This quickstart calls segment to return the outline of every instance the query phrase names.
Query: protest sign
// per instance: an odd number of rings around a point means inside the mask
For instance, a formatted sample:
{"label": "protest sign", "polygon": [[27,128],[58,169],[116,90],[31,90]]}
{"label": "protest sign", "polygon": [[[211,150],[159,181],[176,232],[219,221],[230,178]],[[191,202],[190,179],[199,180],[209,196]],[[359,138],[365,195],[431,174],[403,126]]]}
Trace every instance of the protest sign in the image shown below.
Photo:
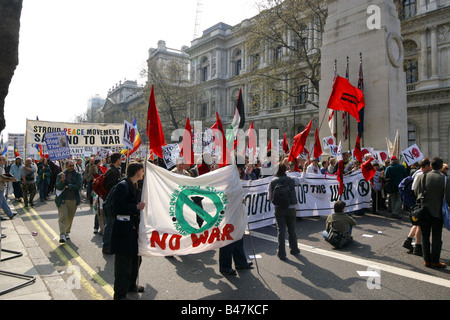
{"label": "protest sign", "polygon": [[176,161],[180,155],[181,150],[178,144],[169,144],[162,147],[163,157],[163,159],[166,165],[166,168],[169,169],[175,166],[176,165]]}
{"label": "protest sign", "polygon": [[123,129],[123,124],[109,124],[87,123],[76,123],[50,122],[34,120],[27,120],[26,133],[26,140],[28,144],[32,143],[41,144],[45,143],[44,133],[63,131],[66,131],[68,142],[72,147],[90,147],[97,146],[108,147],[122,145]]}
{"label": "protest sign", "polygon": [[123,142],[124,146],[130,150],[132,150],[134,147],[134,142],[136,134],[135,129],[135,128],[132,124],[125,120],[124,119],[123,138]]}
{"label": "protest sign", "polygon": [[414,144],[414,145],[402,151],[402,154],[405,161],[409,166],[417,162],[417,163],[421,161],[424,157],[424,156],[416,144]]}
{"label": "protest sign", "polygon": [[163,168],[147,163],[144,181],[142,200],[147,205],[141,212],[139,231],[139,255],[146,256],[167,256],[193,254],[216,249],[227,245],[242,238],[247,224],[247,216],[244,212],[242,200],[242,187],[236,166],[230,165],[195,178],[173,173]]}
{"label": "protest sign", "polygon": [[71,158],[71,154],[69,145],[65,131],[60,131],[54,132],[45,133],[45,140],[49,157],[49,159],[53,161],[67,159]]}

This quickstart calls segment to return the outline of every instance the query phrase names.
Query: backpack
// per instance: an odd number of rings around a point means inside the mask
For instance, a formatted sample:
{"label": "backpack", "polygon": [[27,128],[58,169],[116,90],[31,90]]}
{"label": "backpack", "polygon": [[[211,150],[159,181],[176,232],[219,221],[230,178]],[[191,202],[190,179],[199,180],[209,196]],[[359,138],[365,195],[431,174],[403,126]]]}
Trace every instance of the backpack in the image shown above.
{"label": "backpack", "polygon": [[103,203],[103,212],[105,216],[105,217],[114,218],[118,215],[116,211],[117,205],[115,205],[115,201],[117,198],[118,191],[117,193],[117,186],[121,183],[125,185],[126,189],[126,193],[128,193],[128,184],[126,180],[127,179],[123,179],[111,188],[111,189],[107,195],[106,198]]}
{"label": "backpack", "polygon": [[289,185],[290,183],[290,179],[291,178],[287,177],[284,183],[276,185],[273,191],[273,198],[272,202],[275,206],[280,207],[286,209],[289,207],[290,201],[289,203],[290,189]]}
{"label": "backpack", "polygon": [[401,198],[403,203],[410,209],[416,204],[416,198],[413,190],[412,189],[412,184],[414,180],[413,177],[409,176],[402,180],[398,187]]}
{"label": "backpack", "polygon": [[105,200],[109,192],[105,189],[104,185],[105,181],[105,174],[102,174],[93,180],[92,184],[92,188],[94,192],[98,195],[104,200]]}
{"label": "backpack", "polygon": [[331,229],[326,240],[328,242],[336,248],[342,248],[347,241],[348,240],[346,235],[336,230],[335,228],[331,227]]}

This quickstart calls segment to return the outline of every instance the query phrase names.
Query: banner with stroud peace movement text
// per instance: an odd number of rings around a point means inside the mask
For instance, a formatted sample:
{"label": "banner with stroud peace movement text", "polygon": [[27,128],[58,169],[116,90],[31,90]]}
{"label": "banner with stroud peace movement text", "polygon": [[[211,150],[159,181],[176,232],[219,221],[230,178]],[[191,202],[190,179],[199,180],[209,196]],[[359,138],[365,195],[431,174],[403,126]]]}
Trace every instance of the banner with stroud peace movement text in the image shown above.
{"label": "banner with stroud peace movement text", "polygon": [[216,170],[195,178],[173,173],[165,169],[149,163],[146,167],[142,199],[146,204],[145,209],[141,211],[141,219],[139,229],[139,255],[146,256],[169,256],[193,254],[220,248],[242,238],[247,225],[247,216],[244,211],[242,186],[236,166],[232,165]]}
{"label": "banner with stroud peace movement text", "polygon": [[106,147],[123,145],[122,138],[123,138],[124,124],[75,123],[55,122],[51,122],[35,120],[27,120],[26,133],[26,140],[27,144],[45,144],[44,134],[52,132],[65,131],[70,147],[94,147],[92,146]]}

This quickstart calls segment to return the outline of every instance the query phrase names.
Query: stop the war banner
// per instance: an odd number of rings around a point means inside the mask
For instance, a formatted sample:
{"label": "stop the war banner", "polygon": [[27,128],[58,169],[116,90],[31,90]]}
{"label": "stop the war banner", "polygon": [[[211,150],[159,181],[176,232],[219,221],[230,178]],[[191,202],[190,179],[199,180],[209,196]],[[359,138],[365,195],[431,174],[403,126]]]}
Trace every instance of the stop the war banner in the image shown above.
{"label": "stop the war banner", "polygon": [[26,140],[28,144],[45,144],[44,134],[51,132],[65,131],[70,147],[91,147],[95,146],[102,147],[119,146],[123,145],[122,141],[124,129],[123,124],[110,124],[88,123],[76,123],[54,122],[50,122],[34,120],[27,120]]}
{"label": "stop the war banner", "polygon": [[192,254],[220,248],[242,238],[247,225],[247,216],[244,209],[243,200],[243,190],[236,166],[227,166],[195,178],[173,173],[163,168],[147,163],[144,183],[142,201],[146,203],[145,209],[141,213],[141,219],[139,229],[139,254],[145,256],[168,256]]}
{"label": "stop the war banner", "polygon": [[[339,198],[338,192],[339,186],[336,176],[301,173],[289,173],[287,174],[295,180],[295,191],[297,199],[296,212],[297,217],[320,216],[325,216],[334,213],[334,204]],[[250,229],[255,229],[270,225],[275,223],[274,212],[274,207],[267,197],[268,186],[273,177],[266,178],[252,181],[242,181],[244,193],[244,203]],[[371,189],[370,185],[364,178],[360,171],[344,176],[344,190],[341,200],[346,203],[346,212],[355,211],[361,209],[370,207]]]}

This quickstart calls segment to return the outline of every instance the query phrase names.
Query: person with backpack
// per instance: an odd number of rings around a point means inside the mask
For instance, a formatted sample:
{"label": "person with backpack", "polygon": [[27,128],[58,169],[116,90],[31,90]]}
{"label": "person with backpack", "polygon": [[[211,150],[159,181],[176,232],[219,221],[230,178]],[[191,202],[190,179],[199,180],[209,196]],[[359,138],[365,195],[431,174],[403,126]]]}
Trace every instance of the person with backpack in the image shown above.
{"label": "person with backpack", "polygon": [[[405,178],[399,186],[399,189],[403,201],[410,211],[416,203],[416,197],[414,193],[414,188],[416,187],[418,178],[422,175],[431,171],[431,163],[429,158],[424,158],[421,162],[419,170],[415,171],[411,177]],[[407,249],[415,255],[422,256],[422,238],[421,233],[420,226],[414,226],[414,224],[411,228],[406,240],[403,242],[402,246]],[[413,248],[412,242],[415,237],[415,245]],[[404,187],[400,187],[400,186],[404,185]]]}
{"label": "person with backpack", "polygon": [[138,186],[138,181],[143,179],[144,175],[144,169],[142,164],[134,162],[129,164],[127,171],[127,178],[118,183],[111,192],[113,199],[113,210],[112,214],[115,218],[113,226],[111,241],[111,252],[115,254],[114,271],[114,300],[120,300],[127,299],[126,292],[143,292],[144,288],[137,285],[138,270],[141,262],[141,258],[138,254],[138,231],[140,219],[140,210],[145,209],[145,203],[141,201],[141,190]]}
{"label": "person with backpack", "polygon": [[286,259],[285,236],[287,228],[289,245],[291,254],[296,255],[300,253],[298,246],[295,226],[296,228],[296,208],[297,200],[295,192],[295,183],[293,178],[287,176],[286,173],[287,167],[282,163],[278,163],[275,169],[276,173],[274,177],[269,184],[268,191],[268,199],[274,204],[275,210],[275,216],[277,224],[278,234],[278,257],[282,260]]}
{"label": "person with backpack", "polygon": [[99,222],[102,218],[104,225],[103,237],[102,252],[105,254],[111,254],[110,246],[111,242],[111,234],[114,222],[114,218],[105,215],[103,206],[103,202],[110,191],[117,183],[121,181],[122,177],[121,170],[121,153],[115,153],[110,156],[111,161],[110,167],[104,175],[104,183],[103,187],[106,192],[103,199],[99,199]]}

